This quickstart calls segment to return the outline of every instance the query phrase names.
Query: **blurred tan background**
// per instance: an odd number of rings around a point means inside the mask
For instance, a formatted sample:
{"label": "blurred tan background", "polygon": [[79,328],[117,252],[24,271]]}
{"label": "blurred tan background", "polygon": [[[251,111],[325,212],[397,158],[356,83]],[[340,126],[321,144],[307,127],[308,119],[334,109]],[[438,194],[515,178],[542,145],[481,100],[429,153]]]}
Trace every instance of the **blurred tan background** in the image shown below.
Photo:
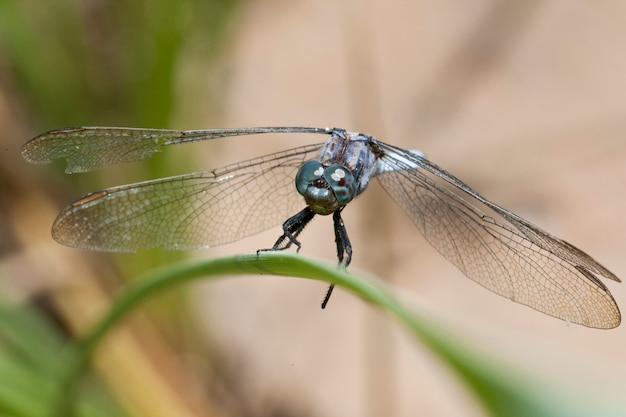
{"label": "blurred tan background", "polygon": [[[620,277],[626,278],[625,248],[626,122],[626,5],[618,2],[505,1],[435,2],[330,0],[278,1],[239,2],[220,20],[221,32],[200,32],[199,25],[215,23],[219,8],[202,8],[191,2],[182,19],[191,35],[181,31],[179,52],[170,58],[173,83],[169,95],[149,88],[144,93],[146,102],[167,100],[166,118],[137,113],[66,114],[54,108],[55,117],[46,116],[46,106],[63,107],[64,98],[40,100],[22,93],[31,75],[19,72],[7,42],[0,51],[0,104],[3,224],[2,290],[16,303],[49,286],[75,286],[82,281],[58,263],[70,262],[74,273],[86,259],[99,271],[125,271],[128,278],[158,261],[142,261],[141,265],[120,266],[108,257],[60,247],[48,236],[56,212],[73,198],[99,187],[146,179],[145,172],[113,168],[90,182],[72,175],[68,186],[60,165],[50,168],[30,166],[18,157],[21,143],[42,131],[67,125],[100,124],[182,128],[265,126],[334,126],[365,132],[396,146],[424,151],[429,159],[456,175],[486,197],[586,251]],[[176,395],[191,415],[312,416],[482,416],[484,412],[455,376],[387,317],[338,288],[325,311],[318,309],[326,287],[317,282],[268,277],[246,277],[190,286],[164,308],[153,305],[150,319],[169,321],[162,330],[143,322],[157,347],[148,353],[171,381],[181,381]],[[508,359],[514,367],[533,370],[567,392],[585,392],[599,401],[618,398],[626,387],[626,335],[622,327],[605,332],[567,324],[497,296],[468,280],[426,243],[403,212],[375,184],[343,214],[355,251],[351,268],[370,272],[390,282],[404,300],[459,331],[459,343],[481,346]],[[292,136],[229,139],[211,144],[193,145],[193,150],[169,150],[167,174],[188,172],[193,153],[197,169],[205,169],[321,139]],[[304,255],[335,262],[332,219],[317,219],[301,234]],[[281,231],[277,228],[234,244],[189,255],[202,258],[250,251],[271,246]],[[102,48],[103,62],[116,55],[115,48],[125,43],[125,34],[85,28],[95,38],[65,40]],[[104,25],[111,16],[105,2],[92,1],[71,10]],[[132,64],[146,79],[161,65],[158,59]],[[625,289],[619,283],[607,282],[619,305],[626,306]],[[123,7],[114,18],[128,30],[137,18],[123,19]],[[116,100],[105,91],[82,100]],[[211,371],[222,379],[214,386],[202,379]],[[59,274],[48,282],[41,260]],[[134,255],[122,255],[116,262],[134,264]],[[31,7],[21,11],[43,14],[47,6]],[[136,14],[151,13],[150,2]],[[73,62],[73,71],[81,72],[81,62]],[[54,76],[41,83],[58,83]]]}

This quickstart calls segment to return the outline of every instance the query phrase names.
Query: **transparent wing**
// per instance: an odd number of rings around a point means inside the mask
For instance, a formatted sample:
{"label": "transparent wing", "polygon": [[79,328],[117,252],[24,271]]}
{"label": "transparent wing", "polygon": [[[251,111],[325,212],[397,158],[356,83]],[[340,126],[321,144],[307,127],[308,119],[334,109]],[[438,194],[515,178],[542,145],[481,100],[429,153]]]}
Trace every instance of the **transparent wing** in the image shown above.
{"label": "transparent wing", "polygon": [[408,214],[424,237],[445,257],[470,278],[493,292],[553,316],[590,327],[611,328],[618,326],[621,320],[618,305],[597,275],[619,282],[617,277],[585,253],[568,243],[546,232],[507,210],[487,200],[455,177],[417,154],[377,142],[386,154],[379,160],[378,179],[386,191]]}
{"label": "transparent wing", "polygon": [[256,158],[214,170],[154,180],[106,189],[89,194],[72,203],[60,213],[53,225],[53,237],[60,243],[68,246],[93,250],[123,252],[134,252],[137,248],[192,249],[203,248],[228,243],[259,232],[279,224],[304,207],[305,202],[295,189],[294,179],[298,169],[303,162],[317,157],[322,144],[318,144],[301,147]]}
{"label": "transparent wing", "polygon": [[67,160],[66,172],[70,173],[96,170],[116,163],[137,161],[149,158],[163,146],[194,142],[230,136],[235,136],[265,133],[305,133],[326,134],[330,133],[332,129],[308,127],[270,127],[223,129],[191,130],[187,131],[156,129],[105,127],[74,127],[49,131],[38,136],[25,143],[22,147],[22,155],[27,161],[37,164],[45,164],[57,159],[63,158]]}

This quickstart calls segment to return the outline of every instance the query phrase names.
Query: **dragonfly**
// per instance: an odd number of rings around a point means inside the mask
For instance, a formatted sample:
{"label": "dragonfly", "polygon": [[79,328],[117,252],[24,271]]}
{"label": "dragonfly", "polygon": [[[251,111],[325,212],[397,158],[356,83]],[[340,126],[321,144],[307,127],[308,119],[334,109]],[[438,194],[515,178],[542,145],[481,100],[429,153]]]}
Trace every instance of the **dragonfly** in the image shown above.
{"label": "dragonfly", "polygon": [[[469,278],[495,293],[554,317],[592,328],[615,328],[622,322],[619,307],[600,277],[620,283],[619,278],[583,251],[485,198],[456,177],[424,157],[421,152],[402,149],[368,135],[336,128],[294,127],[257,127],[193,130],[174,130],[112,127],[74,127],[48,131],[22,145],[22,156],[31,163],[44,164],[60,158],[65,159],[67,173],[92,171],[117,163],[144,160],[168,146],[243,135],[268,134],[313,134],[326,136],[324,143],[301,146],[209,170],[113,187],[89,193],[70,203],[58,216],[52,226],[52,237],[65,246],[96,251],[133,252],[141,248],[160,248],[168,250],[185,250],[206,248],[235,241],[281,224],[283,233],[270,250],[300,249],[299,235],[316,215],[332,215],[339,267],[347,268],[352,258],[352,247],[341,215],[344,208],[367,188],[374,177],[388,195],[401,207],[430,244]],[[322,305],[326,306],[333,289],[331,284]]]}

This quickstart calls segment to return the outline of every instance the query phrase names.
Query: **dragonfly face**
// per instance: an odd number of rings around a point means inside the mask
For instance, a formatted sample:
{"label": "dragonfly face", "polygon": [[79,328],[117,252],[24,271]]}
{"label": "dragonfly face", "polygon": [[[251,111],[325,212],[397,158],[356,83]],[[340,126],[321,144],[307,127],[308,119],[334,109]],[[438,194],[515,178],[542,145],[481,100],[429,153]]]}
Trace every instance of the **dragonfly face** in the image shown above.
{"label": "dragonfly face", "polygon": [[331,134],[331,138],[323,145],[317,160],[307,161],[300,168],[296,176],[296,189],[305,199],[307,206],[317,214],[326,215],[334,213],[349,203],[352,199],[365,190],[371,178],[376,171],[376,164],[378,159],[373,138],[360,134],[334,129]]}
{"label": "dragonfly face", "polygon": [[311,160],[304,163],[296,175],[296,189],[304,198],[307,206],[311,208],[314,213],[322,215],[328,215],[333,213],[350,202],[354,198],[356,191],[356,182],[352,174],[346,167],[336,164],[329,167],[325,167],[318,161]]}
{"label": "dragonfly face", "polygon": [[[372,178],[376,178],[387,193],[406,213],[429,243],[468,277],[495,293],[561,319],[591,327],[610,328],[620,325],[621,317],[617,304],[599,277],[620,282],[616,276],[584,252],[486,199],[460,180],[416,152],[395,147],[367,135],[338,129],[299,127],[273,127],[187,131],[100,127],[52,130],[25,143],[21,152],[28,161],[41,164],[60,158],[67,159],[67,172],[85,172],[116,163],[145,159],[166,146],[233,136],[267,133],[301,133],[330,135],[326,143],[302,146],[211,170],[115,187],[90,193],[67,206],[58,216],[52,227],[53,238],[65,245],[89,250],[132,252],[139,248],[196,249],[232,242],[282,223],[283,234],[270,250],[282,250],[294,245],[300,248],[299,235],[316,214],[333,216],[339,265],[346,268],[351,262],[352,248],[341,215],[343,208],[366,189]],[[332,285],[323,304],[328,301]]]}

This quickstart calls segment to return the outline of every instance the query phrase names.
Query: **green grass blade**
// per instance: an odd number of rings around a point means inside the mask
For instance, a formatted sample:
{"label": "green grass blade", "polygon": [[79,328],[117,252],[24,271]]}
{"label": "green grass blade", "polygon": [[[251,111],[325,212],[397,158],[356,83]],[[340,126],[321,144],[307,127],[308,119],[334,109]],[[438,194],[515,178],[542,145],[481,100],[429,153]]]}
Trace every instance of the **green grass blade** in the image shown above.
{"label": "green grass blade", "polygon": [[[290,276],[329,282],[348,290],[364,300],[396,316],[420,341],[428,346],[446,363],[457,372],[459,376],[474,392],[485,409],[495,416],[584,416],[591,409],[585,406],[583,397],[569,395],[565,401],[555,387],[546,387],[512,371],[503,364],[498,365],[487,355],[468,348],[432,321],[409,310],[387,291],[381,282],[356,276],[333,266],[290,253],[278,252],[262,252],[258,254],[241,255],[201,261],[185,261],[157,269],[130,283],[115,301],[108,312],[79,343],[79,353],[67,377],[59,410],[64,414],[69,408],[72,389],[93,352],[111,328],[124,318],[144,301],[157,293],[194,280],[244,274]],[[620,415],[607,413],[602,415]],[[624,413],[621,406],[619,412]]]}

